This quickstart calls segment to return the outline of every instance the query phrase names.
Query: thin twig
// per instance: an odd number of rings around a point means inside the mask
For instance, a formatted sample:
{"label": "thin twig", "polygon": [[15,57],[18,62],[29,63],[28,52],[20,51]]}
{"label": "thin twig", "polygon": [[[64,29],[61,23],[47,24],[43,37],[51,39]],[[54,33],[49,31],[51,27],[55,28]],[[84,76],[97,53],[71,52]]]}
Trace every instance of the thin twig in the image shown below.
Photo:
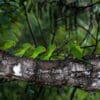
{"label": "thin twig", "polygon": [[87,46],[82,46],[80,47],[85,49],[86,48],[91,48],[95,46],[96,45],[89,45]]}
{"label": "thin twig", "polygon": [[53,34],[52,32],[53,35],[51,40],[51,44],[53,44],[55,40],[56,33],[57,29],[57,12],[55,12],[57,11],[53,12],[53,17],[54,21],[53,26]]}
{"label": "thin twig", "polygon": [[35,17],[37,21],[40,33],[41,33],[41,37],[45,46],[47,46],[47,44],[43,35],[43,32],[38,18],[36,14]]}
{"label": "thin twig", "polygon": [[[33,12],[35,17],[36,18],[39,29],[41,36],[42,39],[45,46],[47,47],[47,43],[44,37],[41,25],[39,21],[38,15]],[[33,0],[32,2],[33,7],[34,5]]]}
{"label": "thin twig", "polygon": [[100,1],[99,1],[97,2],[96,2],[86,6],[81,6],[77,8],[83,9],[90,8],[98,4],[100,4]]}
{"label": "thin twig", "polygon": [[32,27],[29,21],[29,20],[26,7],[23,3],[24,10],[25,12],[25,16],[29,29],[31,35],[34,43],[35,45],[36,47],[37,45],[36,39],[32,30]]}
{"label": "thin twig", "polygon": [[77,89],[75,86],[70,96],[70,99],[68,100],[73,100],[75,94]]}
{"label": "thin twig", "polygon": [[[76,2],[72,2],[67,4],[68,3],[63,3],[63,7],[64,6],[68,9],[76,9],[81,10],[85,9],[90,8],[98,4],[100,4],[100,1],[97,1],[97,2],[84,6],[85,5],[81,6],[77,6],[72,4]],[[60,2],[58,1],[54,0],[50,2],[45,2],[47,3],[51,3],[49,4]]]}
{"label": "thin twig", "polygon": [[98,25],[97,28],[96,41],[95,47],[92,53],[93,55],[95,53],[97,45],[98,45],[98,40],[100,27],[100,21],[98,19],[96,20]]}
{"label": "thin twig", "polygon": [[96,39],[89,30],[90,29],[87,29],[83,26],[79,24],[78,25],[78,26],[85,30],[87,32],[85,36],[81,42],[80,43],[81,45],[84,41],[85,40],[86,40],[87,35],[90,35],[95,41]]}

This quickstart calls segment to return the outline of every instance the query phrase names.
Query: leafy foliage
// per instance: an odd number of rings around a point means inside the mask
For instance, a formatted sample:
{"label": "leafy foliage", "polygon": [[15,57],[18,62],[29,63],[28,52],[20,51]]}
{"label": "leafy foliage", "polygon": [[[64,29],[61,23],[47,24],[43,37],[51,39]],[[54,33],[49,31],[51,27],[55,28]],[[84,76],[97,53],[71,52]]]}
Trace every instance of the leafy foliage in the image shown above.
{"label": "leafy foliage", "polygon": [[45,47],[41,46],[37,46],[39,47],[34,48],[33,55],[32,53],[31,58],[35,59],[36,57],[37,59],[38,55],[46,51]]}
{"label": "leafy foliage", "polygon": [[70,44],[69,47],[69,49],[74,58],[81,59],[83,55],[83,50],[79,45],[75,44]]}
{"label": "leafy foliage", "polygon": [[54,51],[56,48],[56,46],[54,45],[49,45],[46,53],[40,56],[40,59],[43,60],[49,60],[51,56],[52,56]]}
{"label": "leafy foliage", "polygon": [[28,50],[31,45],[28,43],[24,43],[24,44],[20,46],[17,50],[12,51],[12,54],[16,56],[22,57],[27,50]]}
{"label": "leafy foliage", "polygon": [[16,45],[16,42],[12,40],[4,40],[6,41],[1,41],[0,44],[0,50],[6,50]]}
{"label": "leafy foliage", "polygon": [[[53,60],[64,59],[68,57],[80,60],[85,56],[95,54],[100,54],[100,0],[0,0],[0,50],[5,50],[16,56],[42,60]],[[71,95],[73,91],[73,88],[63,87],[48,87],[31,85],[28,83],[20,81],[21,82],[12,82],[14,81],[9,82],[4,80],[1,80],[0,91],[0,100],[28,100],[26,99],[33,100],[48,100],[61,100],[65,100],[63,99],[69,100]],[[90,93],[77,89],[73,98],[73,100],[99,100],[100,96],[100,94],[98,93]]]}

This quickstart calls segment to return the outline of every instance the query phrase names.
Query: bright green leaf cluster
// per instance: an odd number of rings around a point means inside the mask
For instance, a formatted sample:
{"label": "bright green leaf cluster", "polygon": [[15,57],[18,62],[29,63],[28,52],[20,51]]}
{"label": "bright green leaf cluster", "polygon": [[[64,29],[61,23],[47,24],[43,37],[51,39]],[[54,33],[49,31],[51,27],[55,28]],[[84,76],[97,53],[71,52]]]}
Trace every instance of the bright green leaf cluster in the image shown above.
{"label": "bright green leaf cluster", "polygon": [[40,57],[41,60],[49,60],[53,53],[56,48],[57,47],[53,44],[54,45],[49,45],[47,50],[46,53],[41,56]]}
{"label": "bright green leaf cluster", "polygon": [[39,47],[34,48],[34,50],[31,56],[31,58],[36,59],[34,58],[38,57],[38,55],[46,51],[45,47],[41,46],[37,46]]}
{"label": "bright green leaf cluster", "polygon": [[0,41],[0,50],[4,50],[4,51],[16,45],[16,42],[12,40],[3,40],[5,41]]}
{"label": "bright green leaf cluster", "polygon": [[100,42],[97,43],[96,51],[94,51],[98,54],[100,54]]}
{"label": "bright green leaf cluster", "polygon": [[23,44],[21,47],[20,47],[12,52],[13,55],[17,56],[22,57],[26,51],[30,48],[31,45],[28,43]]}
{"label": "bright green leaf cluster", "polygon": [[18,47],[18,49],[12,51],[12,54],[16,56],[22,57],[23,56],[28,57],[34,59],[38,59],[36,58],[43,60],[49,60],[53,53],[56,48],[56,46],[54,45],[49,45],[47,49],[43,46],[39,45],[41,46],[34,47],[32,46],[28,43],[24,43],[22,46]]}
{"label": "bright green leaf cluster", "polygon": [[83,49],[78,45],[74,43],[70,43],[69,45],[69,49],[74,58],[81,59],[83,55]]}

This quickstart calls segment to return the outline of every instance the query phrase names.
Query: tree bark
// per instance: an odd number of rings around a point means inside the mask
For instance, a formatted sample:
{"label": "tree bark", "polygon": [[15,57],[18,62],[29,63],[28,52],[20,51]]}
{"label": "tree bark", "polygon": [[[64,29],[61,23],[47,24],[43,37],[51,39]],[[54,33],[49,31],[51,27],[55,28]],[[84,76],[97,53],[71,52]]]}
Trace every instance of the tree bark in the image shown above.
{"label": "tree bark", "polygon": [[15,57],[12,56],[6,53],[4,55],[4,53],[0,51],[0,78],[8,79],[10,80],[14,79],[21,80],[30,81],[34,83],[32,84],[43,85],[47,85],[60,86],[64,85],[69,86],[73,86],[78,87],[85,90],[92,91],[99,91],[100,89],[100,56],[97,56],[85,59],[88,61],[86,62],[85,60],[84,62],[82,61],[70,59],[63,60],[51,61],[39,61],[25,58]]}

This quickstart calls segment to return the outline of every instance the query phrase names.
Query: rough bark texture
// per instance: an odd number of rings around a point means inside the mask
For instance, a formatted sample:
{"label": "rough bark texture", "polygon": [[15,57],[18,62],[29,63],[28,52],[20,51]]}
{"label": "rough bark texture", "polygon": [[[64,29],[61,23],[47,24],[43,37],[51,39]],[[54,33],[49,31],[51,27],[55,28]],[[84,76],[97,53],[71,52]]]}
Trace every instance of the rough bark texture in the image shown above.
{"label": "rough bark texture", "polygon": [[54,85],[59,85],[59,86],[63,85],[70,86],[74,86],[87,90],[91,91],[95,91],[100,90],[100,56],[96,56],[91,58],[88,58],[88,61],[89,63],[84,62],[70,59],[68,59],[60,61],[40,61],[29,59],[23,58],[13,57],[7,54],[3,54],[3,52],[0,52],[0,78],[14,79],[30,81],[34,83],[32,84]]}

